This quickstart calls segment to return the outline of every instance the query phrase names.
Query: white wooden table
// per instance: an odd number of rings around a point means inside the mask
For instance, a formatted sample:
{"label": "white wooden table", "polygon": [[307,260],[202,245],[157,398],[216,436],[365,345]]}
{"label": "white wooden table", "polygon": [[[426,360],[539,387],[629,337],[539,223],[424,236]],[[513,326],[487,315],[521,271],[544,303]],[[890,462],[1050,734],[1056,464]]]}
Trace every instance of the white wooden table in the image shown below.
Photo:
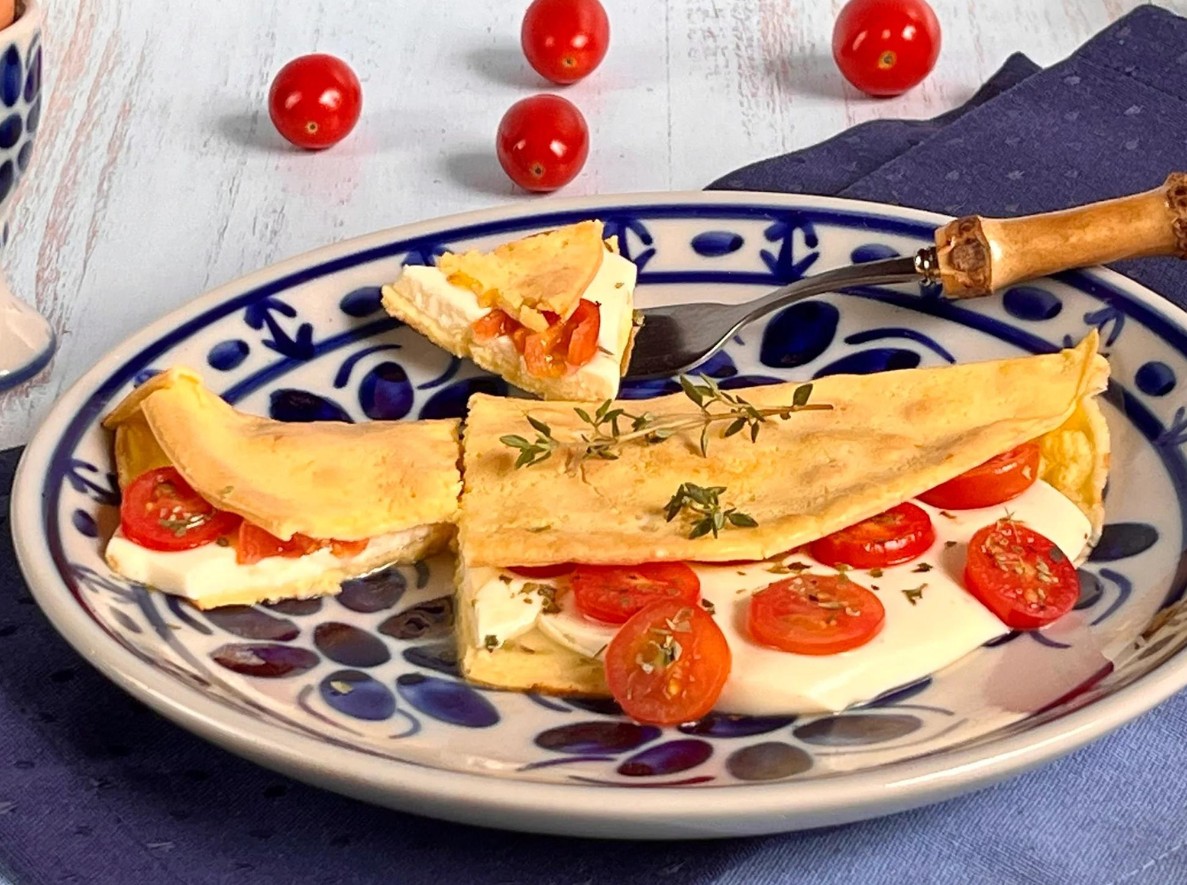
{"label": "white wooden table", "polygon": [[[48,101],[33,165],[22,186],[5,263],[14,289],[40,306],[59,333],[60,349],[50,368],[35,380],[0,397],[0,448],[26,442],[57,395],[128,334],[217,284],[309,248],[400,223],[525,199],[502,174],[493,152],[494,133],[501,114],[513,101],[546,87],[521,58],[518,23],[528,0],[409,0],[343,3],[339,0],[239,0],[214,4],[179,0],[45,0]],[[854,124],[879,117],[930,117],[963,102],[1016,49],[1045,66],[1065,56],[1095,32],[1139,4],[1134,0],[931,0],[943,26],[943,49],[937,69],[921,86],[897,100],[868,100],[843,82],[830,56],[832,22],[844,0],[605,0],[612,24],[611,52],[596,74],[564,92],[583,109],[591,129],[591,159],[565,195],[699,188],[738,165],[809,145]],[[364,84],[364,115],[352,138],[327,153],[306,154],[288,148],[270,126],[264,100],[273,74],[288,58],[311,51],[335,53],[350,61]],[[1187,14],[1187,0],[1164,0],[1163,5]]]}

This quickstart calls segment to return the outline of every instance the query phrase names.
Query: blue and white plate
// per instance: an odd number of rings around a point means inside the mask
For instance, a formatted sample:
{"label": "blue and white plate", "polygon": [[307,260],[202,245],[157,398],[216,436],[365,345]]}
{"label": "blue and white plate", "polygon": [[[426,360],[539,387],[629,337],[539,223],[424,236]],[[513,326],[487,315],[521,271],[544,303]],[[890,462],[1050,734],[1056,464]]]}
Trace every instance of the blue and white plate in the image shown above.
{"label": "blue and white plate", "polygon": [[[118,515],[111,449],[98,419],[136,384],[166,366],[185,364],[202,370],[210,386],[240,408],[287,420],[403,420],[460,415],[472,391],[505,391],[502,382],[448,356],[382,313],[378,289],[405,262],[426,262],[445,249],[480,248],[582,218],[599,216],[640,269],[638,302],[745,299],[820,269],[912,251],[927,242],[941,218],[893,207],[799,196],[694,193],[561,201],[483,212],[405,227],[319,250],[218,289],[135,336],[84,376],[60,402],[25,453],[13,496],[13,524],[21,565],[39,604],[68,641],[116,683],[186,728],[249,758],[330,789],[414,812],[500,827],[595,836],[659,838],[757,834],[845,822],[925,804],[974,789],[1068,752],[1143,712],[1187,684],[1187,606],[1182,603],[1187,424],[1187,315],[1117,274],[1101,271],[1068,274],[1011,289],[998,297],[950,304],[920,286],[865,290],[803,302],[750,329],[703,368],[726,387],[1052,351],[1099,329],[1114,372],[1106,408],[1114,443],[1105,535],[1083,572],[1077,610],[1043,633],[1006,637],[920,683],[836,716],[711,717],[693,727],[662,729],[631,724],[611,705],[474,689],[456,676],[449,562],[434,561],[351,582],[338,598],[205,613],[112,575],[100,553]],[[656,382],[627,388],[625,396],[648,396],[672,386]]]}

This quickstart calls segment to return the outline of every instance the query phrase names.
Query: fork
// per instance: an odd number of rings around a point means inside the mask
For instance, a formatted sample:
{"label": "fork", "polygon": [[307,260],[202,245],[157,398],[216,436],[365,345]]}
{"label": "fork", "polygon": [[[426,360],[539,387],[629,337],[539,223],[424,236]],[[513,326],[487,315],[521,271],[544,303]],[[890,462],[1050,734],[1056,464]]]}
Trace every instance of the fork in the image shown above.
{"label": "fork", "polygon": [[961,217],[936,228],[935,243],[913,254],[832,269],[790,283],[743,304],[691,303],[659,306],[642,310],[643,322],[636,334],[626,380],[668,377],[690,371],[716,353],[746,325],[784,307],[813,296],[859,286],[884,285],[915,281],[939,283],[945,296],[956,300],[984,296],[1013,284],[1064,270],[1131,258],[1165,255],[1187,258],[1187,173],[1173,172],[1161,186],[1148,191],[1050,213],[1015,218]]}

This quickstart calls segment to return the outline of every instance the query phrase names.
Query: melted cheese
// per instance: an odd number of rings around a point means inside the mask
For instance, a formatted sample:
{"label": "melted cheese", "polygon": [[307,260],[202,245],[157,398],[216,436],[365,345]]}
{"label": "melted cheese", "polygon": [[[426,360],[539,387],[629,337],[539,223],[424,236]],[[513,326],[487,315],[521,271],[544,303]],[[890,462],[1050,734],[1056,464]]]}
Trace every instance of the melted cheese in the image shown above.
{"label": "melted cheese", "polygon": [[137,545],[117,529],[106,550],[106,556],[120,574],[131,580],[201,603],[231,592],[240,597],[256,596],[261,600],[278,598],[281,589],[304,586],[314,589],[320,588],[323,577],[365,559],[374,563],[373,569],[400,558],[402,552],[425,543],[439,528],[426,526],[371,538],[363,552],[354,557],[338,557],[325,548],[297,557],[268,557],[252,564],[238,564],[234,548],[211,543],[193,549],[178,551],[156,551]]}
{"label": "melted cheese", "polygon": [[[1008,513],[1052,540],[1070,558],[1077,561],[1084,552],[1092,526],[1074,504],[1047,484],[1039,482],[1005,506],[945,513],[916,501],[931,516],[938,537],[933,547],[915,561],[884,569],[877,578],[860,571],[849,572],[854,581],[876,591],[886,611],[885,625],[875,638],[857,649],[829,656],[797,655],[757,645],[748,638],[745,625],[749,596],[784,577],[771,562],[734,566],[692,565],[701,582],[702,598],[713,604],[715,617],[732,651],[732,671],[715,709],[725,712],[756,715],[837,711],[872,698],[941,670],[987,642],[1008,632],[1008,628],[963,588],[962,574],[969,540],[977,530]],[[536,626],[554,641],[587,657],[598,657],[618,628],[592,621],[578,613],[570,593],[558,592],[559,613],[544,613],[537,593],[524,593],[524,580],[493,569],[475,570],[475,611],[480,627],[479,641],[499,645]],[[801,553],[784,560],[808,565],[808,571],[823,574],[837,573]],[[913,604],[905,591],[922,587]]]}

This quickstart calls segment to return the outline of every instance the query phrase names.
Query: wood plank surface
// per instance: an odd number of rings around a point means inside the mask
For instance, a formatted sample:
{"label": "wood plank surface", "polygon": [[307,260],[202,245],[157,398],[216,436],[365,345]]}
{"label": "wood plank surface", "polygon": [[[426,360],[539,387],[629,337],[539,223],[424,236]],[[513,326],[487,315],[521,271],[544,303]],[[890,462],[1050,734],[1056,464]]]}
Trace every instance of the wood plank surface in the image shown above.
{"label": "wood plank surface", "polygon": [[[12,241],[2,260],[14,290],[40,306],[60,335],[60,349],[47,373],[0,397],[0,448],[26,442],[52,402],[83,372],[135,330],[218,284],[304,250],[388,226],[496,204],[542,199],[517,192],[498,169],[492,145],[499,116],[513,101],[546,87],[522,59],[517,39],[524,1],[474,0],[343,3],[338,0],[255,0],[214,5],[171,0],[44,0],[47,102],[33,164],[17,198]],[[604,0],[612,22],[611,51],[596,75],[564,91],[588,117],[592,141],[589,165],[563,195],[697,188],[745,163],[812,144],[858,122],[884,117],[928,118],[960,104],[1015,50],[1049,65],[1139,3],[1126,0],[931,0],[945,29],[939,67],[921,86],[899,99],[871,100],[843,82],[830,56],[831,28],[843,0],[807,3],[794,0]],[[329,51],[348,59],[364,83],[364,117],[350,140],[321,155],[288,149],[268,121],[265,100],[271,77],[288,58],[311,51]],[[1187,0],[1162,4],[1187,14]]]}

